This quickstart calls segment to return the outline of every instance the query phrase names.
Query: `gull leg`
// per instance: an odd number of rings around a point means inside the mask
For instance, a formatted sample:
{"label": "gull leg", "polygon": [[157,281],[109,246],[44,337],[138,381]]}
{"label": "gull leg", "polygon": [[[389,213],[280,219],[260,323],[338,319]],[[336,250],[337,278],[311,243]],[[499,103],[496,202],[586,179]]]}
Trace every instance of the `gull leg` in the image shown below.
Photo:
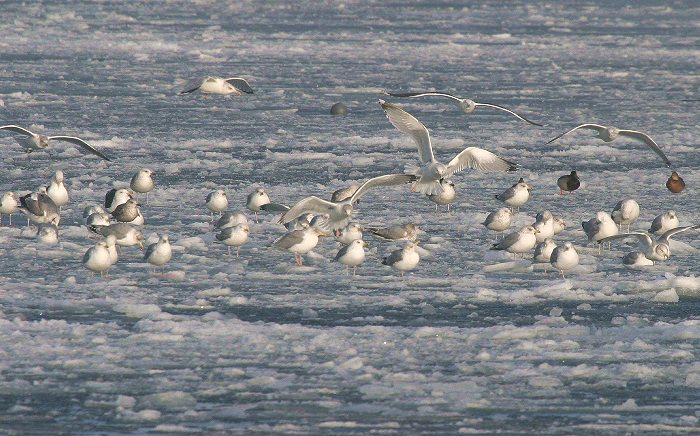
{"label": "gull leg", "polygon": [[238,246],[237,249],[236,253],[236,257],[239,258],[240,250],[240,246]]}
{"label": "gull leg", "polygon": [[227,246],[227,249],[228,255],[231,255],[231,247],[229,246]]}
{"label": "gull leg", "polygon": [[563,280],[565,278],[564,271],[562,270],[560,270],[561,276]]}
{"label": "gull leg", "polygon": [[437,214],[438,210],[438,204],[435,204],[435,211]]}
{"label": "gull leg", "polygon": [[356,266],[354,266],[353,269],[353,277],[357,276],[356,275]]}
{"label": "gull leg", "polygon": [[255,219],[256,223],[259,223],[258,218],[258,213],[256,212],[254,212],[255,216]]}

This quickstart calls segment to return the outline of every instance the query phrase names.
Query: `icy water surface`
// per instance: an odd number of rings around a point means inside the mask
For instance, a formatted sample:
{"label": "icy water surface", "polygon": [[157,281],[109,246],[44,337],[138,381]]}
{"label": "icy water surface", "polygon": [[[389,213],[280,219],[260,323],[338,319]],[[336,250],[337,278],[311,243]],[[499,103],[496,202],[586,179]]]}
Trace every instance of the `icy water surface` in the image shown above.
{"label": "icy water surface", "polygon": [[[140,433],[150,431],[197,433],[434,433],[481,432],[544,433],[697,432],[700,405],[698,231],[679,235],[670,261],[641,270],[625,269],[620,257],[637,246],[633,241],[616,243],[601,255],[587,243],[579,223],[629,197],[643,208],[635,228],[645,230],[657,214],[675,208],[684,225],[700,222],[697,191],[699,103],[680,100],[699,97],[700,9],[696,2],[413,2],[283,3],[233,2],[5,2],[0,27],[0,106],[3,124],[16,124],[50,134],[78,135],[115,159],[108,165],[68,144],[53,143],[50,151],[26,155],[7,132],[1,134],[0,190],[26,193],[48,182],[55,169],[64,170],[72,200],[62,213],[60,246],[40,246],[19,215],[0,229],[0,431],[7,433]],[[404,282],[380,260],[399,245],[371,239],[368,259],[353,279],[333,260],[338,244],[324,239],[299,269],[290,254],[268,247],[284,231],[270,214],[254,225],[238,260],[216,244],[203,199],[213,188],[228,191],[231,210],[244,210],[246,194],[262,185],[276,202],[292,203],[310,194],[328,197],[333,190],[416,163],[415,145],[388,122],[377,102],[380,97],[401,105],[429,126],[438,159],[446,162],[467,145],[482,146],[522,166],[516,174],[491,174],[467,170],[453,177],[460,195],[452,211],[435,213],[433,204],[404,187],[369,192],[358,207],[356,219],[366,227],[416,222],[427,232],[420,239],[429,253]],[[144,208],[146,238],[166,232],[174,242],[174,255],[164,274],[153,274],[137,249],[127,247],[107,280],[92,276],[79,261],[92,242],[82,223],[82,208],[102,202],[107,189],[124,184],[142,166],[157,171],[157,188]],[[546,209],[564,217],[570,226],[556,240],[576,244],[582,264],[564,278],[488,250],[495,237],[480,225],[487,214],[502,205],[493,198],[521,176],[534,186],[532,197],[516,217],[514,228],[533,222],[535,213]],[[670,172],[645,146],[627,140],[606,144],[581,131],[548,146],[546,140],[584,121],[650,132],[689,185],[685,192],[673,196],[663,186]],[[452,102],[435,98],[403,100],[382,96],[383,89],[398,92],[434,89],[507,106],[548,126],[539,129],[496,111],[462,114]],[[187,80],[208,74],[247,77],[256,93],[240,97],[176,95]],[[556,178],[577,168],[584,185],[571,197],[558,196]],[[340,100],[351,109],[347,117],[330,117],[329,107]]]}

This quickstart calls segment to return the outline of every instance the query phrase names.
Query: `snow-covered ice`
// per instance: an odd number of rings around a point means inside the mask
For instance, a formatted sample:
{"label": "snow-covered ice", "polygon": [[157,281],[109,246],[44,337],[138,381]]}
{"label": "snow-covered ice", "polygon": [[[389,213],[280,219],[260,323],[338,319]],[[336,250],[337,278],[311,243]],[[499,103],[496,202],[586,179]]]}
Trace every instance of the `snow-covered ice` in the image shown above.
{"label": "snow-covered ice", "polygon": [[[3,124],[17,124],[37,131],[78,136],[114,159],[110,164],[59,141],[46,151],[25,154],[8,132],[0,133],[0,191],[31,192],[61,169],[72,201],[63,207],[58,246],[40,245],[20,215],[0,228],[0,432],[15,433],[356,433],[637,433],[698,432],[700,316],[699,232],[683,233],[669,261],[636,270],[624,267],[621,256],[637,249],[635,241],[621,242],[599,255],[583,233],[579,223],[629,197],[640,203],[642,213],[632,229],[647,229],[655,216],[674,208],[683,226],[700,222],[698,187],[700,104],[680,100],[699,97],[700,7],[693,2],[536,1],[482,2],[228,2],[171,0],[160,2],[4,1],[0,30],[0,104]],[[312,194],[328,198],[334,190],[415,164],[415,144],[387,121],[377,99],[401,105],[430,127],[436,159],[447,159],[468,146],[483,147],[521,166],[515,174],[464,171],[454,176],[458,196],[450,212],[435,212],[433,202],[400,186],[366,194],[354,218],[366,227],[416,223],[423,229],[421,264],[403,280],[380,259],[403,245],[372,239],[356,278],[332,260],[340,245],[325,237],[299,268],[290,254],[269,247],[284,231],[273,214],[262,214],[238,260],[216,241],[204,199],[209,191],[225,189],[231,211],[244,210],[247,193],[262,186],[276,202],[290,204]],[[103,203],[106,190],[128,186],[131,175],[145,166],[156,172],[156,187],[143,207],[145,239],[167,233],[174,253],[163,274],[154,274],[136,247],[125,247],[106,280],[82,268],[81,256],[94,242],[82,224],[84,206]],[[554,240],[575,243],[581,262],[562,279],[523,260],[489,251],[495,236],[481,225],[487,214],[502,206],[494,197],[521,178],[534,187],[529,201],[513,219],[513,229],[533,223],[536,212],[550,210],[569,224]],[[604,143],[581,132],[544,145],[559,132],[588,120],[643,130],[659,144],[689,187],[675,196],[664,188],[670,173],[653,153],[631,140]],[[498,111],[463,114],[453,102],[437,98],[398,99],[382,92],[437,90],[505,106],[548,126],[539,129]],[[177,95],[187,79],[209,75],[245,77],[256,93],[237,97]],[[571,195],[560,197],[556,179],[576,169],[583,185]],[[349,108],[346,116],[330,116],[330,107],[340,101]]]}

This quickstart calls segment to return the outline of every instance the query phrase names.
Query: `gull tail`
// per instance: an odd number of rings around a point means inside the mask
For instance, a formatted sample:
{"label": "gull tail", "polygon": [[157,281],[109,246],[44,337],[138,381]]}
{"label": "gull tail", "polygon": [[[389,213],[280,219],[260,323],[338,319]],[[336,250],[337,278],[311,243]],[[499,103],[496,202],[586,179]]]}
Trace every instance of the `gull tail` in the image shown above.
{"label": "gull tail", "polygon": [[421,178],[412,184],[411,191],[415,192],[419,192],[426,195],[437,195],[441,194],[444,190],[439,181],[423,181]]}

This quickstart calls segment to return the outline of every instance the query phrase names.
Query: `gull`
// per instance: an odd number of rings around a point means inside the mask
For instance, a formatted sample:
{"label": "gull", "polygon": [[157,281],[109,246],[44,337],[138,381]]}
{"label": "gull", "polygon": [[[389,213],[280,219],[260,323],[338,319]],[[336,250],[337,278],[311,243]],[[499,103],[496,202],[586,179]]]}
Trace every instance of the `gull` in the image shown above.
{"label": "gull", "polygon": [[487,107],[507,112],[519,119],[535,126],[543,127],[543,125],[529,120],[511,110],[501,106],[489,103],[481,103],[455,96],[451,94],[440,92],[423,92],[401,93],[395,93],[383,92],[387,95],[394,97],[406,97],[413,98],[427,96],[435,96],[448,98],[457,101],[460,108],[464,113],[471,113],[475,111],[477,107]]}
{"label": "gull", "polygon": [[565,230],[567,226],[566,222],[562,217],[554,215],[554,234],[556,235],[560,233],[564,230]]}
{"label": "gull", "polygon": [[90,227],[91,230],[105,237],[112,235],[116,236],[116,244],[120,246],[129,246],[138,245],[142,250],[144,238],[142,232],[128,223],[117,223],[107,226],[101,226],[99,225]]}
{"label": "gull", "polygon": [[359,189],[360,186],[356,184],[352,184],[344,188],[339,189],[333,192],[331,199],[332,202],[341,202],[353,196],[355,192]]}
{"label": "gull", "polygon": [[228,228],[233,227],[240,224],[248,224],[248,219],[243,213],[239,212],[224,212],[222,215],[214,225],[216,229],[221,230]]}
{"label": "gull", "polygon": [[538,231],[536,234],[536,241],[539,243],[544,241],[545,239],[553,237],[555,233],[554,230],[554,217],[551,212],[545,211],[538,214],[535,222],[533,225]]}
{"label": "gull", "polygon": [[494,244],[491,249],[494,250],[504,250],[515,255],[520,254],[524,257],[524,253],[528,252],[534,248],[537,242],[536,238],[536,234],[538,231],[534,226],[524,226],[517,232],[512,233],[508,235],[502,240]]}
{"label": "gull", "polygon": [[59,170],[55,172],[55,173],[49,185],[46,189],[47,190],[47,194],[54,202],[58,206],[60,211],[61,207],[69,202],[69,195],[67,190],[64,184],[64,175],[63,171]]}
{"label": "gull", "polygon": [[159,237],[158,242],[151,244],[146,248],[144,255],[144,260],[155,266],[154,267],[154,272],[156,272],[156,267],[160,266],[164,269],[164,265],[171,259],[172,251],[168,236],[166,234]]}
{"label": "gull", "polygon": [[374,235],[386,240],[399,240],[416,241],[419,229],[415,224],[409,223],[402,225],[398,225],[385,228],[368,228],[368,231]]}
{"label": "gull", "polygon": [[552,252],[550,259],[551,265],[561,273],[561,277],[564,278],[564,271],[571,269],[578,265],[579,261],[579,255],[571,242],[566,242],[563,247],[557,246]]}
{"label": "gull", "polygon": [[604,212],[597,212],[596,217],[582,223],[582,227],[590,242],[595,242],[599,244],[599,255],[602,245],[603,239],[618,234],[618,227],[612,219],[611,216]]}
{"label": "gull", "polygon": [[633,267],[650,266],[654,265],[654,261],[648,259],[642,252],[637,251],[628,253],[622,258],[622,262],[624,266]]}
{"label": "gull", "polygon": [[501,234],[510,227],[512,219],[513,213],[510,208],[502,208],[497,210],[490,213],[482,224],[488,229],[496,232],[499,234]]}
{"label": "gull", "polygon": [[356,276],[356,267],[363,263],[366,257],[365,250],[367,243],[361,239],[356,239],[340,249],[334,258],[334,260],[347,266],[347,273],[349,273],[349,267],[353,266],[353,276]]}
{"label": "gull", "polygon": [[285,234],[273,242],[272,247],[292,252],[295,256],[296,265],[303,266],[303,260],[302,256],[312,250],[318,244],[319,236],[323,234],[323,229],[301,222],[302,229],[298,230],[293,230]]}
{"label": "gull", "polygon": [[11,218],[12,214],[16,213],[18,209],[18,200],[17,195],[13,192],[6,192],[0,199],[0,225],[1,223],[1,218],[3,214],[9,215],[9,225],[11,225]]}
{"label": "gull", "polygon": [[140,204],[133,199],[129,199],[124,203],[117,206],[112,213],[112,215],[117,222],[131,223],[137,225],[143,225],[144,221],[144,218],[139,209]]}
{"label": "gull", "polygon": [[660,235],[664,233],[669,230],[676,228],[680,226],[679,218],[674,210],[670,210],[656,217],[653,221],[648,232],[656,235]]}
{"label": "gull", "polygon": [[102,276],[112,265],[106,241],[98,241],[95,245],[87,250],[83,257],[82,264],[88,269],[94,272],[99,272]]}
{"label": "gull", "polygon": [[[543,263],[547,265],[550,263],[553,250],[557,247],[556,243],[551,238],[547,238],[538,244],[535,248],[533,257],[535,261],[539,263]],[[547,271],[546,266],[545,266],[544,270]]]}
{"label": "gull", "polygon": [[21,208],[19,209],[27,216],[28,222],[28,226],[30,220],[39,224],[44,224],[51,223],[57,226],[60,220],[59,209],[50,197],[44,192],[36,192],[20,197]]}
{"label": "gull", "polygon": [[404,273],[413,269],[416,268],[420,260],[419,254],[417,250],[419,242],[415,241],[416,242],[408,242],[404,248],[396,250],[382,260],[382,264],[390,266],[395,269],[401,272],[401,277],[404,278]]}
{"label": "gull", "polygon": [[611,142],[621,136],[624,136],[639,140],[643,142],[662,159],[667,167],[672,167],[671,163],[663,152],[651,137],[644,133],[638,131],[621,129],[614,127],[608,127],[591,123],[586,123],[573,128],[561,134],[547,142],[547,145],[566,135],[579,129],[591,129],[597,131],[597,137],[605,142]]}
{"label": "gull", "polygon": [[85,150],[105,160],[110,161],[110,159],[83,140],[77,137],[58,135],[60,136],[47,136],[34,133],[24,128],[14,125],[8,125],[4,126],[0,126],[0,129],[24,135],[26,137],[17,139],[20,145],[24,146],[27,152],[44,149],[48,146],[50,141],[55,140],[68,142],[81,147]]}
{"label": "gull", "polygon": [[213,220],[214,213],[219,213],[219,216],[221,216],[223,211],[228,207],[228,203],[227,194],[222,190],[217,190],[209,193],[206,198],[206,206],[211,212],[211,218],[212,222]]}
{"label": "gull", "polygon": [[671,175],[667,181],[666,184],[667,189],[673,193],[678,193],[682,192],[685,188],[685,184],[684,180],[680,177],[676,171],[672,171]]}
{"label": "gull", "polygon": [[54,245],[58,243],[58,229],[55,225],[51,224],[41,224],[38,229],[36,236],[40,243],[48,245]]}
{"label": "gull", "polygon": [[435,203],[435,211],[438,212],[438,205],[447,205],[447,211],[451,210],[450,209],[450,204],[454,201],[456,197],[456,193],[455,186],[454,182],[448,179],[441,179],[440,184],[443,189],[443,191],[439,194],[428,195],[429,200]]}
{"label": "gull", "polygon": [[303,199],[296,204],[283,214],[278,223],[285,224],[305,213],[328,213],[330,220],[329,225],[334,230],[338,230],[346,226],[353,213],[353,204],[372,188],[398,185],[410,182],[415,180],[415,176],[404,174],[390,174],[373,178],[365,182],[351,197],[339,202],[333,202],[325,200],[315,196],[311,196]]}
{"label": "gull", "polygon": [[306,213],[289,222],[284,224],[287,230],[298,230],[302,228],[302,223],[310,223],[314,217],[314,215],[310,213]]}
{"label": "gull", "polygon": [[500,194],[496,195],[495,198],[501,201],[508,206],[514,211],[517,207],[517,210],[529,200],[530,192],[533,188],[532,186],[525,182],[523,178],[520,178],[518,182]]}
{"label": "gull", "polygon": [[103,213],[106,211],[100,206],[90,205],[92,206],[86,206],[83,210],[83,218],[86,218],[95,213]]}
{"label": "gull", "polygon": [[224,78],[213,76],[209,76],[204,79],[194,79],[187,83],[180,94],[188,94],[198,90],[203,94],[235,95],[239,96],[243,93],[250,94],[254,94],[253,90],[245,79],[238,77]]}
{"label": "gull", "polygon": [[354,240],[363,239],[363,229],[361,225],[355,222],[351,222],[344,228],[339,230],[336,235],[336,240],[344,245],[348,245],[354,241]]}
{"label": "gull", "polygon": [[146,204],[148,204],[148,194],[153,190],[155,185],[154,178],[156,174],[151,169],[145,168],[138,171],[132,178],[130,182],[130,188],[135,192],[142,193],[146,193]]}
{"label": "gull", "polygon": [[655,241],[647,233],[641,232],[633,232],[615,235],[603,239],[599,242],[610,242],[617,239],[626,238],[632,236],[638,238],[643,250],[644,255],[650,260],[655,261],[664,261],[671,257],[670,242],[670,238],[676,234],[700,228],[700,225],[693,225],[689,226],[679,227],[667,231]]}
{"label": "gull", "polygon": [[630,232],[630,226],[638,219],[640,212],[639,204],[634,199],[629,199],[618,202],[611,213],[612,220],[619,225],[619,230],[622,231],[622,226],[627,224],[627,231]]}
{"label": "gull", "polygon": [[411,171],[419,178],[413,184],[411,191],[430,195],[443,193],[443,188],[440,183],[441,179],[448,178],[453,174],[466,168],[470,168],[488,171],[513,171],[517,169],[516,165],[504,159],[489,151],[475,147],[468,147],[458,154],[446,165],[439,162],[434,157],[429,131],[420,121],[407,112],[395,105],[379,100],[381,106],[392,125],[400,131],[411,136],[417,146],[421,166],[416,168]]}
{"label": "gull", "polygon": [[110,215],[105,212],[94,212],[86,218],[86,225],[88,228],[94,226],[101,226],[99,225],[108,226],[111,224],[110,219]]}
{"label": "gull", "polygon": [[216,235],[216,239],[220,241],[227,246],[228,254],[231,255],[231,246],[235,246],[237,248],[236,257],[239,257],[240,248],[248,239],[250,230],[247,222],[245,223],[241,223],[221,229],[220,233]]}
{"label": "gull", "polygon": [[127,189],[123,188],[118,189],[114,188],[108,191],[105,196],[105,200],[104,204],[107,209],[110,213],[114,211],[118,206],[124,203],[133,197],[133,192]]}
{"label": "gull", "polygon": [[572,170],[570,174],[561,176],[557,180],[557,184],[560,189],[560,195],[564,195],[564,191],[570,193],[574,191],[580,187],[580,180],[575,170]]}
{"label": "gull", "polygon": [[246,207],[255,213],[255,219],[258,223],[258,212],[262,211],[271,212],[285,212],[290,208],[280,204],[273,203],[272,204],[268,195],[264,189],[258,187],[256,190],[247,196]]}

